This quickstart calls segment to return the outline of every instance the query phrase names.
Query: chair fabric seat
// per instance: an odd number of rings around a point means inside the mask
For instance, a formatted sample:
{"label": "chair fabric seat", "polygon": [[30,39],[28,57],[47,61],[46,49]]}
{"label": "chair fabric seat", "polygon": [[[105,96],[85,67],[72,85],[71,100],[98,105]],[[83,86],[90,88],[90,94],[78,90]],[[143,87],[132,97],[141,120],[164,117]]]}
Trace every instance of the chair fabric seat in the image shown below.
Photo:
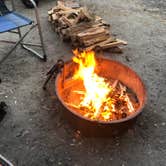
{"label": "chair fabric seat", "polygon": [[1,16],[0,17],[0,33],[6,32],[20,27],[32,24],[33,21],[28,18],[25,17],[15,12],[11,12],[5,15]]}

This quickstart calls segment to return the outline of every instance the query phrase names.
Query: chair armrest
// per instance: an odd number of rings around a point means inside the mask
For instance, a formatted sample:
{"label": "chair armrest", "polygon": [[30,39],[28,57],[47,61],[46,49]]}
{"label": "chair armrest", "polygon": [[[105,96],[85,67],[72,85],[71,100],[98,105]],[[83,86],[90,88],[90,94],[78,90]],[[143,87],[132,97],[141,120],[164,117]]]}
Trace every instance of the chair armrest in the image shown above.
{"label": "chair armrest", "polygon": [[[31,3],[33,4],[35,11],[35,16],[36,16],[37,25],[38,25],[39,33],[40,33],[40,35],[42,36],[42,32],[41,32],[41,24],[40,24],[39,12],[38,12],[38,8],[35,1],[34,0],[30,0]],[[42,39],[42,40],[44,40]],[[43,41],[42,42],[43,42]]]}
{"label": "chair armrest", "polygon": [[35,1],[34,0],[30,0],[30,1],[32,4],[35,10],[36,19],[37,23],[39,23],[40,25],[39,16],[38,8]]}
{"label": "chair armrest", "polygon": [[35,1],[34,0],[30,0],[30,1],[34,7],[35,11],[36,19],[38,25],[39,23],[39,27],[40,25],[39,15],[38,8]]}

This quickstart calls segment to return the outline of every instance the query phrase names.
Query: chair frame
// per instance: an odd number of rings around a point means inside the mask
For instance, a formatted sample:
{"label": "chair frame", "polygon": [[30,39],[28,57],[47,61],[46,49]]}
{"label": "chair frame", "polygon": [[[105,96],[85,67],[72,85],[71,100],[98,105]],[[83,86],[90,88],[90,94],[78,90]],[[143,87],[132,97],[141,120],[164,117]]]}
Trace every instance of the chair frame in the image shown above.
{"label": "chair frame", "polygon": [[[4,56],[0,62],[0,64],[4,62],[8,57],[16,48],[19,44],[25,49],[32,53],[42,60],[45,61],[47,60],[46,52],[45,50],[43,37],[42,33],[41,26],[40,22],[38,9],[36,3],[35,4],[34,0],[30,0],[34,7],[36,20],[36,24],[33,20],[31,25],[29,25],[30,27],[28,31],[23,34],[21,32],[21,28],[19,27],[14,30],[6,31],[8,32],[16,34],[19,36],[19,40],[17,41],[1,40],[0,41],[0,42],[14,44],[14,48],[13,46],[12,49],[5,55],[7,56]],[[39,34],[41,44],[39,44],[27,43],[23,42],[24,38],[35,28],[37,27]],[[40,48],[42,49],[43,55],[42,55],[33,49],[29,47],[31,46],[41,47]],[[12,7],[12,11],[10,12],[14,12],[15,10],[14,0],[11,0]]]}

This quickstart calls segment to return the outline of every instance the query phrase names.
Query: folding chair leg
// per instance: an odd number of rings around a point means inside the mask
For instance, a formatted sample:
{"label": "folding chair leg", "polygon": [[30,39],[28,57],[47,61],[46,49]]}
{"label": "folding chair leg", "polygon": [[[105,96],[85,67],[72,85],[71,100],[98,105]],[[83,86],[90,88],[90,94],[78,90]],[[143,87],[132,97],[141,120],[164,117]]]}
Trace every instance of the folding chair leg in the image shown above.
{"label": "folding chair leg", "polygon": [[43,52],[44,56],[45,57],[43,57],[45,61],[47,60],[46,53],[44,45],[44,42],[42,32],[39,18],[38,13],[37,11],[36,13],[37,25],[40,39]]}
{"label": "folding chair leg", "polygon": [[22,36],[20,28],[16,28],[19,30],[18,31],[19,38],[23,37]]}
{"label": "folding chair leg", "polygon": [[25,45],[27,44],[22,44],[22,47],[27,50],[31,52],[37,56],[41,59],[45,61],[46,61],[46,55],[44,54],[43,56],[33,49],[27,46]]}
{"label": "folding chair leg", "polygon": [[43,54],[43,57],[45,61],[47,60],[46,53],[44,45],[44,42],[42,33],[41,26],[40,22],[39,15],[37,8],[35,8],[35,12],[37,24],[39,35],[42,48],[44,56]]}
{"label": "folding chair leg", "polygon": [[[28,46],[28,45],[30,46],[34,46],[33,44],[27,44],[26,46],[26,43],[21,43],[22,47],[27,50],[31,52],[37,56],[41,59],[45,61],[47,60],[46,51],[45,52],[43,37],[40,23],[39,14],[37,9],[35,6],[35,12],[37,24],[36,24],[38,31],[40,39],[42,51],[43,53],[43,55],[40,54],[36,51],[29,47]],[[21,32],[18,28],[18,31],[21,37]]]}
{"label": "folding chair leg", "polygon": [[[27,46],[28,45],[33,46],[35,45],[31,44],[33,45],[29,44],[26,45],[26,43],[22,44],[24,43],[21,44],[23,48],[32,53],[44,61],[48,60],[47,59],[46,54],[45,55],[44,51],[43,52],[44,54],[42,55],[33,49]],[[43,48],[41,45],[42,49],[42,50],[44,49]]]}
{"label": "folding chair leg", "polygon": [[4,62],[8,57],[15,49],[23,40],[28,34],[36,25],[34,25],[22,36],[21,36],[20,40],[16,42],[16,43],[13,48],[9,51],[5,57],[1,59],[3,60],[0,61],[0,64]]}
{"label": "folding chair leg", "polygon": [[[21,46],[25,49],[34,54],[44,61],[46,61],[47,60],[45,51],[44,46],[44,44],[42,34],[41,29],[40,27],[39,33],[41,44],[41,45],[30,44],[28,43],[21,42]],[[42,48],[43,54],[44,55],[42,55],[33,49],[27,46],[40,46]],[[20,39],[22,36],[21,31],[18,27],[18,32]],[[35,28],[37,26],[38,28],[38,24],[35,24]]]}

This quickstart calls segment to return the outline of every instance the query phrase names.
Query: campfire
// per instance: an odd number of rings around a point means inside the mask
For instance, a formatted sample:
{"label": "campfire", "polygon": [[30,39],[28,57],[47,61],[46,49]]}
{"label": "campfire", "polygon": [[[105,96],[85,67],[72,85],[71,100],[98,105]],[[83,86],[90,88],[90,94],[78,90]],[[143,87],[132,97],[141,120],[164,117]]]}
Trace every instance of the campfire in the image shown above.
{"label": "campfire", "polygon": [[129,68],[118,63],[104,58],[95,57],[95,52],[91,51],[86,51],[80,52],[77,50],[73,51],[74,55],[71,62],[66,63],[62,72],[57,78],[56,83],[56,88],[58,96],[65,107],[73,113],[79,117],[83,118],[90,121],[96,121],[104,123],[117,121],[124,120],[136,115],[144,105],[145,97],[145,90],[142,83],[138,77],[135,72],[129,70]]}
{"label": "campfire", "polygon": [[[111,128],[116,126],[117,128],[120,124],[122,131],[124,126],[131,126],[126,124],[132,122],[138,114],[140,114],[144,106],[146,98],[146,91],[141,79],[132,69],[118,62],[102,57],[95,56],[95,51],[114,51],[121,52],[121,48],[119,46],[128,44],[127,42],[117,39],[110,32],[110,24],[106,23],[101,17],[91,13],[88,9],[77,4],[73,3],[69,5],[66,1],[57,1],[57,4],[48,11],[48,19],[51,24],[54,31],[58,33],[63,40],[72,44],[73,49],[78,48],[84,51],[80,52],[77,49],[73,51],[74,55],[71,61],[65,62],[63,60],[59,60],[51,69],[48,73],[48,77],[44,84],[43,88],[45,89],[48,82],[52,77],[52,75],[57,74],[55,85],[57,97],[66,109],[64,112],[67,116],[67,118],[77,129],[90,133],[98,131],[94,133],[102,133],[106,128],[106,134],[108,129],[112,133],[118,131]],[[100,129],[102,132],[98,132]]]}

